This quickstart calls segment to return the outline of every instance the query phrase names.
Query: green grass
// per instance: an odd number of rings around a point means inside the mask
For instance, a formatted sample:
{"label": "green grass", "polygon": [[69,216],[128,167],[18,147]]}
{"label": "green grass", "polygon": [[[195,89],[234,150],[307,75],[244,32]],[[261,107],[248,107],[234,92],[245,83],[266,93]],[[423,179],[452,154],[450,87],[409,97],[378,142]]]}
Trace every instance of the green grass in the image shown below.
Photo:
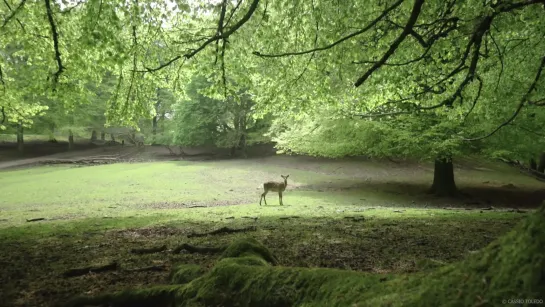
{"label": "green grass", "polygon": [[[163,263],[170,267],[182,263],[210,266],[215,262],[215,255],[161,253],[139,256],[130,253],[130,249],[166,244],[170,250],[181,243],[208,246],[226,245],[235,238],[249,236],[264,242],[285,266],[328,267],[371,272],[410,272],[422,270],[422,263],[449,263],[485,246],[495,238],[507,231],[525,215],[505,211],[441,210],[444,205],[463,206],[458,203],[436,199],[420,194],[431,179],[431,173],[424,167],[384,165],[374,162],[321,161],[289,157],[276,157],[264,159],[203,162],[172,161],[168,162],[128,163],[88,167],[50,166],[0,171],[0,250],[11,251],[0,258],[0,262],[7,265],[0,278],[11,281],[0,287],[0,297],[4,295],[11,306],[40,305],[46,306],[76,294],[152,284],[164,283],[169,272],[152,272],[132,273],[124,271],[87,276],[66,280],[58,277],[66,269],[117,260],[124,269]],[[459,171],[460,186],[476,184],[482,181],[494,181],[499,185],[511,183],[523,187],[536,187],[535,183],[515,172],[470,169]],[[281,180],[280,174],[290,174],[283,206],[279,206],[277,193],[268,193],[268,206],[258,206],[262,181]],[[204,232],[223,227],[238,228],[257,225],[257,231],[227,235],[188,238],[187,234]],[[25,219],[41,217],[47,220],[29,223]]]}
{"label": "green grass", "polygon": [[[323,165],[309,169],[296,169],[271,163],[228,161],[199,163],[175,161],[108,165],[91,167],[48,166],[0,172],[0,209],[2,213],[1,227],[21,225],[27,219],[39,217],[55,220],[101,217],[117,217],[159,215],[176,216],[182,213],[184,218],[204,221],[210,218],[201,212],[226,215],[250,215],[265,216],[302,215],[311,217],[322,216],[335,217],[339,212],[370,207],[421,207],[434,204],[434,199],[427,199],[398,187],[395,183],[405,181],[425,185],[429,175],[424,173],[402,177],[393,173],[395,179],[387,182],[373,182],[366,178],[356,178],[351,174],[327,174]],[[280,180],[280,174],[290,174],[287,190],[284,195],[285,207],[278,207],[278,195],[272,192],[267,195],[268,206],[258,206],[261,191],[261,183],[270,180]],[[406,208],[405,216],[429,215],[431,211],[422,211]],[[237,205],[233,207],[223,207],[204,210],[184,210],[192,206],[218,206]],[[373,212],[386,217],[393,215],[392,209],[379,209]]]}

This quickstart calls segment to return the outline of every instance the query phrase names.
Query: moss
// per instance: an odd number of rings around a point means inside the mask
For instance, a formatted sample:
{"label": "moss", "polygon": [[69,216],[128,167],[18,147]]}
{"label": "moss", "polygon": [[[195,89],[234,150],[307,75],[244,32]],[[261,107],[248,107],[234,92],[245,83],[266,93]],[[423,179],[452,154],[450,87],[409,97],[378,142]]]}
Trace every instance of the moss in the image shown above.
{"label": "moss", "polygon": [[170,279],[171,283],[176,284],[183,284],[188,283],[197,278],[205,274],[206,272],[201,266],[193,264],[183,264],[175,267],[170,275]]}
{"label": "moss", "polygon": [[158,307],[169,307],[174,305],[176,294],[176,292],[180,290],[178,286],[158,286],[144,289],[132,290],[128,290],[116,293],[103,295],[92,297],[77,297],[62,305],[67,307],[86,306],[94,306],[107,303],[107,306],[112,307],[149,307],[153,306]]}
{"label": "moss", "polygon": [[254,238],[245,238],[234,241],[222,254],[222,258],[231,258],[254,257],[258,257],[264,260],[273,265],[277,264],[277,260],[268,249]]}
{"label": "moss", "polygon": [[[289,306],[455,306],[500,305],[504,299],[521,298],[542,298],[545,287],[545,206],[542,207],[513,230],[478,253],[472,254],[463,261],[416,274],[390,275],[371,274],[351,271],[317,268],[296,268],[267,265],[276,261],[266,248],[254,239],[237,240],[227,249],[218,263],[207,273],[185,285],[178,286],[178,291],[159,292],[157,306],[174,294],[176,306],[258,306],[262,307]],[[121,297],[110,296],[119,301]],[[143,296],[147,300],[153,296]]]}

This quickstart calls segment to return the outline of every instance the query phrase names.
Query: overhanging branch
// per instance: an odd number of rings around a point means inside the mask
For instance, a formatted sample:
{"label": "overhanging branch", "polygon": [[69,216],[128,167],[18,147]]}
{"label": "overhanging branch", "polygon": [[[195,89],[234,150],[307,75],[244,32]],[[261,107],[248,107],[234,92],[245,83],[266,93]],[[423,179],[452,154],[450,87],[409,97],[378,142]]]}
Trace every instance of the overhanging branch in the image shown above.
{"label": "overhanging branch", "polygon": [[175,57],[163,64],[155,68],[148,69],[147,72],[152,72],[157,71],[168,66],[182,58],[189,59],[193,57],[205,48],[210,44],[221,39],[226,40],[242,26],[251,18],[253,14],[256,10],[260,0],[253,0],[247,12],[236,24],[229,28],[229,30],[224,32],[221,34],[217,34],[207,40],[197,48],[183,55],[179,55]]}
{"label": "overhanging branch", "polygon": [[[343,42],[366,32],[387,16],[389,12],[390,12],[396,8],[404,2],[404,0],[399,0],[391,6],[385,10],[376,18],[369,24],[363,28],[344,37],[328,45],[303,51],[295,52],[289,52],[277,54],[263,54],[259,52],[255,51],[253,53],[254,55],[266,58],[273,58],[278,57],[293,56],[302,55],[319,51],[327,50],[336,46]],[[422,1],[424,0],[417,0]]]}
{"label": "overhanging branch", "polygon": [[59,44],[58,33],[55,22],[53,16],[53,12],[52,12],[50,0],[44,0],[46,8],[47,15],[51,30],[54,45],[55,57],[57,64],[57,71],[53,74],[54,80],[54,86],[57,83],[60,76],[65,69],[62,63],[61,54],[59,48]]}
{"label": "overhanging branch", "polygon": [[358,87],[366,81],[373,73],[375,71],[381,67],[396,50],[399,46],[411,32],[420,14],[421,10],[424,0],[415,0],[409,19],[406,24],[404,29],[398,38],[393,42],[388,50],[379,61],[372,66],[366,73],[355,82],[355,87]]}
{"label": "overhanging branch", "polygon": [[526,102],[528,102],[528,98],[535,89],[545,66],[545,55],[542,59],[534,80],[525,94],[521,99],[515,111],[511,117],[501,124],[491,132],[483,136],[474,138],[464,139],[464,141],[474,141],[484,139],[490,137],[498,131],[505,126],[509,125],[518,115]]}

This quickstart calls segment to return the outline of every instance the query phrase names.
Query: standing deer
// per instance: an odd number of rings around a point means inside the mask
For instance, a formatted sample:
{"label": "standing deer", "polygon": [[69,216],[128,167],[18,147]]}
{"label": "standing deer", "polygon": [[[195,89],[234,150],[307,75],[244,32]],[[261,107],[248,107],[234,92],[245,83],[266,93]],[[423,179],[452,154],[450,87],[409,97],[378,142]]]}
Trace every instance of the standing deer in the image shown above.
{"label": "standing deer", "polygon": [[263,198],[265,201],[265,205],[267,205],[266,199],[266,195],[269,191],[278,192],[279,196],[279,201],[280,205],[283,205],[282,198],[282,194],[285,190],[287,186],[287,180],[289,176],[289,175],[283,176],[285,175],[281,175],[281,177],[285,180],[282,182],[276,182],[272,181],[266,182],[263,184],[264,192],[261,196],[260,201],[260,205],[261,207],[261,202]]}

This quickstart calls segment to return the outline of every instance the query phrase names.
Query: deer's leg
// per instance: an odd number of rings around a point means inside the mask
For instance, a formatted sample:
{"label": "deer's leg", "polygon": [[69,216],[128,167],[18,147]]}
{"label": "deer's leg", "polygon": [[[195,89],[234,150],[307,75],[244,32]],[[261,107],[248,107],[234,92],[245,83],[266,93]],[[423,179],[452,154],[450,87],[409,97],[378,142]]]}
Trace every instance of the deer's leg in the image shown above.
{"label": "deer's leg", "polygon": [[[268,192],[266,189],[263,194],[261,196],[264,201],[265,201],[265,205],[267,205],[266,199],[266,195]],[[261,197],[260,199],[260,206],[261,204]]]}
{"label": "deer's leg", "polygon": [[279,199],[280,205],[283,205],[282,196],[282,192],[279,192]]}

